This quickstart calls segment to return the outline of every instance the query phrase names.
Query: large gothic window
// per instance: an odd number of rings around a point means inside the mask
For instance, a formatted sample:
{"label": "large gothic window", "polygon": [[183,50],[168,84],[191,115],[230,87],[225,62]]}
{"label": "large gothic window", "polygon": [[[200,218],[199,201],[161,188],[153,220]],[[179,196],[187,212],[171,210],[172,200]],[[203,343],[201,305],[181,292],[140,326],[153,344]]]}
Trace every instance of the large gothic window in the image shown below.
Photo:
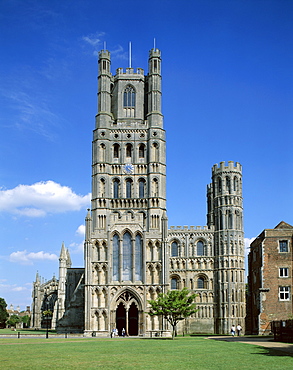
{"label": "large gothic window", "polygon": [[126,118],[127,117],[134,117],[135,115],[136,95],[135,89],[130,85],[125,88],[123,96],[123,106]]}
{"label": "large gothic window", "polygon": [[112,256],[113,260],[113,264],[112,269],[113,267],[113,279],[114,281],[118,281],[119,279],[119,238],[117,234],[115,234],[113,238],[113,254]]}
{"label": "large gothic window", "polygon": [[142,272],[143,268],[142,259],[142,238],[140,234],[137,234],[135,240],[135,280],[137,281],[141,281],[142,279]]}
{"label": "large gothic window", "polygon": [[122,276],[122,280],[125,281],[132,280],[132,253],[132,242],[130,233],[126,232],[123,236],[123,254],[122,259],[123,257]]}
{"label": "large gothic window", "polygon": [[119,235],[115,233],[113,237],[112,246],[112,277],[113,281],[143,281],[143,240],[141,235],[138,233],[133,241],[130,232],[125,232],[120,240]]}
{"label": "large gothic window", "polygon": [[136,97],[135,89],[130,85],[126,87],[124,91],[124,107],[135,107]]}

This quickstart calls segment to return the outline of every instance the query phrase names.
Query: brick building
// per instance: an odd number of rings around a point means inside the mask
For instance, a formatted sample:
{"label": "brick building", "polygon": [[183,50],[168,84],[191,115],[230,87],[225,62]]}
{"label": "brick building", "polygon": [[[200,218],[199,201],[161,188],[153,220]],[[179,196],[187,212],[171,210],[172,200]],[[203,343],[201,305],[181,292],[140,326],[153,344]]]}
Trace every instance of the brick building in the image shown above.
{"label": "brick building", "polygon": [[248,256],[248,285],[247,306],[246,329],[247,333],[256,334],[269,334],[271,330],[270,326],[270,322],[276,320],[286,320],[292,317],[292,248],[293,226],[282,221],[273,229],[266,229],[250,244],[250,252]]}

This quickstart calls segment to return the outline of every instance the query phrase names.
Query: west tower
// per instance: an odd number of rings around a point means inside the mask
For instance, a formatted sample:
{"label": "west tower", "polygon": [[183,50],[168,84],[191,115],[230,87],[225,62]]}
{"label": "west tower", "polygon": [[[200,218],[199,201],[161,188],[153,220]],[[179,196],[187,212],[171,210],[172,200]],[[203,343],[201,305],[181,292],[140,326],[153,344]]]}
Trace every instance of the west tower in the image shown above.
{"label": "west tower", "polygon": [[99,55],[98,68],[98,109],[92,147],[92,205],[86,219],[85,264],[85,333],[89,335],[94,332],[98,335],[103,335],[116,326],[120,334],[124,327],[128,335],[142,335],[151,330],[164,330],[163,323],[155,318],[151,320],[145,313],[147,309],[147,300],[156,297],[158,293],[165,290],[168,284],[167,250],[166,183],[166,163],[165,134],[161,109],[161,52],[157,49],[152,49],[149,54],[148,72],[145,76],[143,69],[119,68],[113,76],[110,67],[111,63],[109,50],[102,50]]}

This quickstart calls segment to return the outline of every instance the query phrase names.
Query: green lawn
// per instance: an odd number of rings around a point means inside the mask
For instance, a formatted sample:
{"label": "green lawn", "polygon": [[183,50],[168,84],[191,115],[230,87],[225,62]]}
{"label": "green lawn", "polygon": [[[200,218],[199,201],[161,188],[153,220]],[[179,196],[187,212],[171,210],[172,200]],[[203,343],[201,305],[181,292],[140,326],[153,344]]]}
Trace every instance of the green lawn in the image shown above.
{"label": "green lawn", "polygon": [[273,352],[261,347],[237,342],[227,342],[208,339],[201,337],[179,337],[174,340],[158,339],[135,339],[123,338],[111,339],[85,338],[75,339],[71,338],[53,339],[40,338],[20,339],[14,338],[10,339],[0,338],[0,368],[7,369],[94,369],[98,368],[105,369],[164,369],[168,370],[175,369],[275,369],[293,369],[293,358],[278,352]]}

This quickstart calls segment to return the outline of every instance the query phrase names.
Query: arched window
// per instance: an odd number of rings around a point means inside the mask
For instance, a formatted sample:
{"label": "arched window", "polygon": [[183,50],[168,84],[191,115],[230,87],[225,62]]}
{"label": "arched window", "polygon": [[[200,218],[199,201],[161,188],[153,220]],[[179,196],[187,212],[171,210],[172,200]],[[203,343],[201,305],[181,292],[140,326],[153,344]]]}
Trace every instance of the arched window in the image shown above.
{"label": "arched window", "polygon": [[159,147],[157,143],[153,143],[152,148],[152,161],[157,162],[158,162],[159,158]]}
{"label": "arched window", "polygon": [[131,86],[130,85],[126,87],[124,91],[124,95],[123,106],[126,107],[135,107],[136,100],[136,96],[135,89]]}
{"label": "arched window", "polygon": [[131,144],[127,144],[126,147],[126,157],[128,158],[130,157],[131,159],[132,155],[132,146]]}
{"label": "arched window", "polygon": [[135,240],[135,280],[137,281],[141,281],[142,279],[143,264],[142,257],[143,253],[142,250],[143,246],[142,242],[142,238],[140,234],[137,234]]}
{"label": "arched window", "polygon": [[233,188],[235,192],[238,191],[238,179],[235,175],[233,182]]}
{"label": "arched window", "polygon": [[100,192],[99,196],[101,197],[105,197],[105,180],[102,178],[100,181]]}
{"label": "arched window", "polygon": [[144,179],[140,179],[139,182],[139,198],[144,198],[145,196],[145,181]]}
{"label": "arched window", "polygon": [[118,281],[119,279],[119,238],[117,234],[115,234],[113,238],[113,267],[113,279],[114,281]]}
{"label": "arched window", "polygon": [[175,290],[178,289],[178,284],[179,286],[178,281],[178,279],[176,277],[172,277],[174,278],[171,278],[171,290]]}
{"label": "arched window", "polygon": [[118,199],[119,197],[119,193],[120,181],[118,179],[114,179],[113,184],[113,195],[114,199]]}
{"label": "arched window", "polygon": [[99,152],[100,156],[100,160],[101,162],[105,162],[105,156],[106,148],[105,144],[101,143],[103,144],[100,144],[100,154]]}
{"label": "arched window", "polygon": [[197,279],[197,289],[204,289],[205,282],[204,278],[200,277]]}
{"label": "arched window", "polygon": [[222,230],[223,228],[223,215],[221,209],[219,212],[219,217],[218,215],[219,219],[219,230]]}
{"label": "arched window", "polygon": [[131,198],[132,196],[132,179],[127,179],[126,182],[126,198]]}
{"label": "arched window", "polygon": [[228,213],[228,229],[232,229],[233,227],[233,216],[231,210],[229,210]]}
{"label": "arched window", "polygon": [[178,255],[178,244],[175,240],[173,243],[172,241],[171,248],[171,256],[173,257],[177,257]]}
{"label": "arched window", "polygon": [[122,276],[122,280],[126,281],[131,280],[132,280],[131,274],[132,270],[132,242],[130,233],[126,232],[123,236],[123,254],[122,259],[123,257]]}
{"label": "arched window", "polygon": [[154,178],[152,182],[152,196],[154,197],[158,197],[158,179]]}
{"label": "arched window", "polygon": [[226,190],[230,195],[231,191],[231,185],[230,178],[228,177],[226,177]]}
{"label": "arched window", "polygon": [[139,158],[144,158],[145,156],[145,146],[144,144],[140,144],[139,147]]}
{"label": "arched window", "polygon": [[202,241],[198,241],[197,244],[197,255],[199,256],[203,256],[204,254],[204,245]]}
{"label": "arched window", "polygon": [[131,86],[127,86],[124,91],[123,100],[123,105],[125,117],[135,117],[135,112],[136,98],[136,94],[135,89]]}
{"label": "arched window", "polygon": [[222,191],[222,181],[220,177],[218,179],[218,192],[221,193]]}
{"label": "arched window", "polygon": [[120,150],[119,144],[114,144],[113,147],[113,157],[115,158],[119,158],[119,148]]}

